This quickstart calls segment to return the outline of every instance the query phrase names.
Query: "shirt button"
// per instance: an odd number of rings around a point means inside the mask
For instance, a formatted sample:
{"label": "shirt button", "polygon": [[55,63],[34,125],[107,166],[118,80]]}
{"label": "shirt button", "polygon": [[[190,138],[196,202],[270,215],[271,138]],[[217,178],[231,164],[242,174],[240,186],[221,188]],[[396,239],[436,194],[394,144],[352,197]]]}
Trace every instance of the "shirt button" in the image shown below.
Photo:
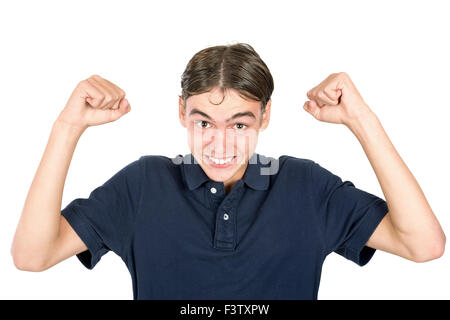
{"label": "shirt button", "polygon": [[225,213],[223,217],[225,219],[223,220],[228,220],[229,219],[229,215]]}
{"label": "shirt button", "polygon": [[210,192],[214,194],[217,192],[217,189],[213,187],[210,189]]}

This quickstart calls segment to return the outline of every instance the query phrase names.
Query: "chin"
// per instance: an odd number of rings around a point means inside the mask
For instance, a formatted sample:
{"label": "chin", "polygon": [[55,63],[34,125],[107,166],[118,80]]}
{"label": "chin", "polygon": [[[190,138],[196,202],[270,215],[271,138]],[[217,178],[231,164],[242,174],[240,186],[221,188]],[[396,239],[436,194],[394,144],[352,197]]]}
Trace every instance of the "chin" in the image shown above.
{"label": "chin", "polygon": [[203,169],[209,178],[214,181],[220,182],[224,182],[232,178],[237,171],[237,167],[232,167],[225,169],[218,169],[212,168],[207,165],[204,165]]}

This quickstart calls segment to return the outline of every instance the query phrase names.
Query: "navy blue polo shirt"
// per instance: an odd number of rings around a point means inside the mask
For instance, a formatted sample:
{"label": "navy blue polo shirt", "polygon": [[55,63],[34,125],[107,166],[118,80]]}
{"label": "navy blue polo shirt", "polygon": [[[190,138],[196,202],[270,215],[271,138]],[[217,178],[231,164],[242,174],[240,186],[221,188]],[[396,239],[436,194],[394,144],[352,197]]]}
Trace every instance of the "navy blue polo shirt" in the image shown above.
{"label": "navy blue polo shirt", "polygon": [[159,155],[145,155],[124,167],[103,184],[92,191],[88,198],[78,198],[69,203],[61,212],[89,249],[76,256],[86,268],[92,269],[106,252],[112,251],[121,257],[131,274],[134,299],[317,299],[322,266],[327,255],[333,251],[361,266],[366,265],[376,250],[364,245],[388,210],[385,200],[355,187],[351,181],[344,181],[312,160],[283,155],[277,159],[254,153],[250,159],[243,178],[227,193],[223,183],[210,180],[191,154],[181,155],[171,158]]}

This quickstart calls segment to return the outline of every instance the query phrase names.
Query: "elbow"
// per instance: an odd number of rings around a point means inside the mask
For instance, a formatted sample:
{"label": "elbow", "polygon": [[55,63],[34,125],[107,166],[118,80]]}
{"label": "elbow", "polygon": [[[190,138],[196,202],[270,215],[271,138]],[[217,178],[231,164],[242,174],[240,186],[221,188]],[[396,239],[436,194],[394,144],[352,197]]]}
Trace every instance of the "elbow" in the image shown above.
{"label": "elbow", "polygon": [[15,252],[12,248],[11,253],[14,265],[17,269],[22,271],[37,272],[41,272],[47,269],[46,264],[41,261],[36,260],[25,254],[19,252]]}
{"label": "elbow", "polygon": [[41,265],[25,263],[21,261],[16,261],[18,260],[14,259],[14,264],[17,269],[23,271],[36,272],[40,272],[46,270]]}
{"label": "elbow", "polygon": [[22,271],[37,272],[41,272],[47,269],[48,268],[44,267],[44,264],[37,263],[33,263],[22,259],[19,259],[15,257],[13,257],[14,264],[17,269]]}
{"label": "elbow", "polygon": [[411,260],[415,262],[420,263],[426,262],[437,259],[443,256],[445,250],[446,238],[444,234],[442,232],[442,235],[440,239],[436,240],[429,244],[429,245],[426,249],[422,249],[420,253],[416,253]]}

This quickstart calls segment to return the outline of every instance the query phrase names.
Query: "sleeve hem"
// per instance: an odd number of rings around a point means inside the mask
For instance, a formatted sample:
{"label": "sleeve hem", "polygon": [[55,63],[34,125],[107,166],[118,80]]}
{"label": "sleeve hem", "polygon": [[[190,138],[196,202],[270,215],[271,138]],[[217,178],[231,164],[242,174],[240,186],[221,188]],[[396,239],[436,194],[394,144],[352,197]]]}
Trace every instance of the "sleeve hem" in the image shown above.
{"label": "sleeve hem", "polygon": [[363,266],[369,262],[377,249],[365,246],[367,242],[381,221],[388,212],[388,208],[386,202],[379,199],[374,205],[370,207],[362,223],[357,232],[353,238],[348,244],[345,253],[346,257],[351,260],[358,264],[359,266]]}
{"label": "sleeve hem", "polygon": [[83,218],[75,209],[70,207],[65,207],[61,212],[62,216],[64,216],[74,230],[85,244],[88,249],[87,250],[76,255],[80,262],[88,269],[92,269],[97,263],[105,252],[108,251],[98,240],[93,233],[94,232],[89,225]]}

